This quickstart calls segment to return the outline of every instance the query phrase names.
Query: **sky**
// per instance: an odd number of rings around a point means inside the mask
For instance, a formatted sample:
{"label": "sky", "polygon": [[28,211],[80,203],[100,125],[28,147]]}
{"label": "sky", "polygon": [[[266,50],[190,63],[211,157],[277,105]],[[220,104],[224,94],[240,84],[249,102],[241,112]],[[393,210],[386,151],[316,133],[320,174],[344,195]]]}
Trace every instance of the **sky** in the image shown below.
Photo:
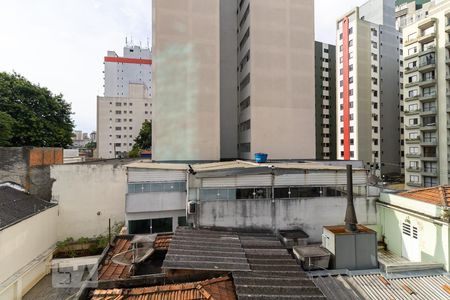
{"label": "sky", "polygon": [[[89,132],[96,129],[96,96],[103,96],[103,58],[108,50],[112,50],[121,56],[126,37],[137,45],[147,46],[147,42],[151,47],[151,0],[16,0],[14,1],[0,1],[0,72],[17,72],[32,82],[46,87],[55,94],[63,94],[65,99],[72,104],[73,117],[76,129]],[[315,40],[335,44],[335,23],[336,19],[355,6],[366,2],[366,0],[315,0]]]}

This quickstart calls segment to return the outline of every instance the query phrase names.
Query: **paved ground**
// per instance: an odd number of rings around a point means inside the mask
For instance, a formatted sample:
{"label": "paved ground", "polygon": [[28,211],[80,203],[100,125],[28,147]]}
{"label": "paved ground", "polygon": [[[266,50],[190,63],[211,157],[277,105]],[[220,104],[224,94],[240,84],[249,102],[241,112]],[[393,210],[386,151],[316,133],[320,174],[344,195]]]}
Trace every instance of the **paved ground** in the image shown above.
{"label": "paved ground", "polygon": [[77,293],[79,289],[77,288],[73,289],[67,288],[54,288],[52,284],[52,275],[50,274],[46,276],[37,284],[25,295],[23,299],[26,300],[62,300],[69,299]]}

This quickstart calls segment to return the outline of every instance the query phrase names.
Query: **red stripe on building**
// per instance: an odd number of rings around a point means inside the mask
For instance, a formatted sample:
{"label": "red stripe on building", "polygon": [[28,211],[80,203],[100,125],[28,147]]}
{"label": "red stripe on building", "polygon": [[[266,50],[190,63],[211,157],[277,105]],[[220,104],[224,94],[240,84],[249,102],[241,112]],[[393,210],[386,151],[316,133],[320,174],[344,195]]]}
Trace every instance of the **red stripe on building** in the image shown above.
{"label": "red stripe on building", "polygon": [[344,160],[350,160],[350,106],[349,83],[349,20],[346,16],[343,21],[343,83],[343,103],[344,141]]}
{"label": "red stripe on building", "polygon": [[150,59],[137,59],[133,58],[115,57],[110,57],[106,56],[108,57],[104,57],[104,62],[115,62],[120,63],[139,64],[147,64],[151,65],[152,64],[152,60]]}

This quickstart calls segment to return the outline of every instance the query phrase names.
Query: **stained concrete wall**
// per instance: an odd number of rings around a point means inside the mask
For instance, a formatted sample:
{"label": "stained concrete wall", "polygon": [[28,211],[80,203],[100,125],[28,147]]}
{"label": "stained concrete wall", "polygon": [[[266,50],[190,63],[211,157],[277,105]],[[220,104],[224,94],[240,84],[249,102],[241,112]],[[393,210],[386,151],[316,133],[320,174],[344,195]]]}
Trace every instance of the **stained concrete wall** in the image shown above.
{"label": "stained concrete wall", "polygon": [[59,214],[57,222],[58,231],[57,236],[59,241],[63,240],[69,237],[75,238],[86,237],[90,237],[108,233],[108,222],[111,218],[111,225],[118,223],[123,223],[125,219],[125,197],[127,189],[127,184],[126,169],[123,164],[116,162],[104,163],[92,163],[51,166],[51,178],[55,181],[53,185],[53,199],[59,203]]}
{"label": "stained concrete wall", "polygon": [[50,178],[50,166],[56,164],[63,164],[63,148],[49,148],[27,147],[0,147],[0,182],[5,181],[11,181],[21,185],[33,195],[45,200],[49,201],[51,197],[52,180]]}
{"label": "stained concrete wall", "polygon": [[[321,242],[322,227],[328,225],[335,225],[344,224],[344,219],[346,207],[346,199],[342,197],[320,197],[316,198],[309,198],[285,200],[277,199],[272,204],[272,200],[260,200],[206,201],[200,201],[198,208],[198,226],[213,227],[269,229],[296,229],[300,228],[306,232],[310,237],[310,242]],[[377,220],[376,213],[375,198],[369,199],[359,197],[354,200],[357,217],[360,224],[368,225],[375,224]]]}

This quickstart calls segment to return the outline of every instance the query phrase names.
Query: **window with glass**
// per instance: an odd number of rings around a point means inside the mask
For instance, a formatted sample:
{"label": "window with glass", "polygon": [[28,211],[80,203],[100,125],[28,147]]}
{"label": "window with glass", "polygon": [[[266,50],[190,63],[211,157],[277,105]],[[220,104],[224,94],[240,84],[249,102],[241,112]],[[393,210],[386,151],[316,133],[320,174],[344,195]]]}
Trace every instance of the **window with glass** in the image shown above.
{"label": "window with glass", "polygon": [[162,192],[186,192],[186,181],[174,181],[172,182],[155,182],[133,183],[128,183],[128,193],[139,193]]}

